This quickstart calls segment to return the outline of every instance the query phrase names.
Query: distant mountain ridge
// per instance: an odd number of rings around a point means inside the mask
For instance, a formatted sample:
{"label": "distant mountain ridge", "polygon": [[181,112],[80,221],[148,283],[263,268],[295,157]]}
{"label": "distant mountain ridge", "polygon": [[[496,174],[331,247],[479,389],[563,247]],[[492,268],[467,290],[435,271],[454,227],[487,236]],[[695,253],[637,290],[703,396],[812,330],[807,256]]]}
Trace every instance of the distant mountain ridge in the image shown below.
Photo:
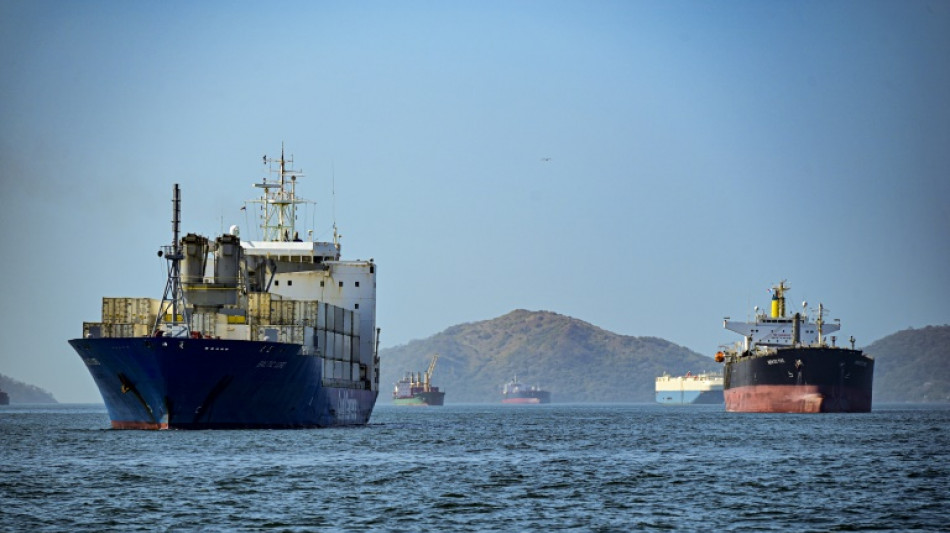
{"label": "distant mountain ridge", "polygon": [[16,380],[0,373],[0,389],[9,395],[11,404],[36,403],[58,403],[52,394],[36,386],[27,384]]}
{"label": "distant mountain ridge", "polygon": [[875,358],[875,371],[873,391],[873,402],[950,402],[950,325],[930,326],[919,329],[909,329],[897,332],[872,343],[863,349],[866,353]]}
{"label": "distant mountain ridge", "polygon": [[419,372],[426,370],[432,354],[440,353],[432,382],[446,392],[446,403],[500,402],[502,384],[515,376],[528,385],[538,385],[552,392],[552,402],[653,402],[655,377],[665,372],[673,374],[722,370],[712,359],[660,338],[618,335],[577,319],[547,311],[529,311],[520,309],[490,320],[456,325],[426,339],[412,341],[405,345],[381,350],[380,402],[389,402],[392,384],[408,371]]}

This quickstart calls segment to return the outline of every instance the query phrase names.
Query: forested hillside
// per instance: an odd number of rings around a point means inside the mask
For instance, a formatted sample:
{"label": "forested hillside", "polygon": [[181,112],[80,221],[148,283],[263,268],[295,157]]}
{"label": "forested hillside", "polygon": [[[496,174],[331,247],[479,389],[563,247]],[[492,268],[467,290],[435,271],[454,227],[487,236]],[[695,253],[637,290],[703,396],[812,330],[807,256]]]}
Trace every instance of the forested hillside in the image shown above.
{"label": "forested hillside", "polygon": [[446,391],[446,402],[499,402],[502,384],[515,376],[527,384],[535,384],[551,391],[553,402],[652,402],[654,398],[654,378],[664,372],[674,374],[722,370],[713,360],[665,340],[653,337],[637,337],[617,335],[580,320],[550,312],[517,310],[495,319],[453,326],[431,337],[381,351],[381,402],[389,401],[392,384],[408,371],[420,372],[426,369],[433,353],[441,354],[433,378],[433,383]]}

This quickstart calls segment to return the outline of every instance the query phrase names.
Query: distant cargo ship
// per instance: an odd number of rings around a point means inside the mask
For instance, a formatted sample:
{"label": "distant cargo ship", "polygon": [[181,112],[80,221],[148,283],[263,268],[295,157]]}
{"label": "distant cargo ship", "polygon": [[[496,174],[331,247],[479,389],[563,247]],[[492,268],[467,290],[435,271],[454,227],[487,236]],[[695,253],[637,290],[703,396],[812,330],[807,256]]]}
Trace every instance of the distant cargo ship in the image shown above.
{"label": "distant cargo ship", "polygon": [[784,281],[772,288],[771,314],[766,315],[755,308],[755,320],[751,322],[724,321],[724,327],[742,335],[744,339],[732,348],[717,353],[716,360],[724,363],[724,394],[726,410],[732,412],[777,412],[800,413],[839,412],[871,412],[874,359],[854,348],[854,337],[850,339],[851,349],[836,347],[834,335],[829,346],[824,339],[824,335],[841,329],[839,324],[826,324],[823,317],[824,310],[821,304],[813,323],[803,311],[787,317],[785,307],[785,293],[789,288]]}
{"label": "distant cargo ship", "polygon": [[9,396],[5,391],[0,390],[0,405],[9,405],[10,401]]}
{"label": "distant cargo ship", "polygon": [[395,405],[440,406],[444,404],[445,393],[437,387],[431,385],[431,378],[439,355],[435,353],[426,372],[419,374],[410,373],[396,383],[393,392],[393,401]]}
{"label": "distant cargo ship", "polygon": [[515,378],[503,385],[503,396],[502,403],[511,404],[546,404],[551,402],[551,393],[542,389],[537,386],[527,386],[520,382]]}
{"label": "distant cargo ship", "polygon": [[723,387],[723,375],[719,373],[706,373],[694,374],[687,372],[686,376],[672,376],[665,374],[656,378],[655,382],[656,402],[665,405],[716,404],[720,404],[724,402]]}

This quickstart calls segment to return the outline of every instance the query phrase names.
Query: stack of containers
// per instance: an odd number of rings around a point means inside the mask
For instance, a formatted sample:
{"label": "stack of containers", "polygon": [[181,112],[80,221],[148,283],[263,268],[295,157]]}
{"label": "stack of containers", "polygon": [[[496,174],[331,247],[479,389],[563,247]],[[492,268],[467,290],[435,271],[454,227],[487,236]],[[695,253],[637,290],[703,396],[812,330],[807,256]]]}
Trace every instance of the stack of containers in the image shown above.
{"label": "stack of containers", "polygon": [[161,301],[149,298],[119,298],[103,297],[102,302],[102,321],[97,323],[93,322],[83,322],[83,336],[87,338],[95,338],[99,337],[114,338],[135,337],[148,336],[152,327],[156,321]]}
{"label": "stack of containers", "polygon": [[359,366],[359,333],[358,329],[359,317],[354,311],[335,306],[329,304],[321,303],[323,322],[318,321],[317,328],[317,345],[324,357],[324,379],[338,381],[356,381],[361,379],[361,374]]}

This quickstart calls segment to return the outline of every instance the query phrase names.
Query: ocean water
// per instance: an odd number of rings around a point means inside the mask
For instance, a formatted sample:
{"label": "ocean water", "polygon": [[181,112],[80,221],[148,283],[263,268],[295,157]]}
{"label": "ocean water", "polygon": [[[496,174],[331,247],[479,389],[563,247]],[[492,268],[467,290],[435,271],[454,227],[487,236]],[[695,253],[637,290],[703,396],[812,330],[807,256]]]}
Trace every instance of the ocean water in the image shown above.
{"label": "ocean water", "polygon": [[947,530],[950,525],[950,406],[876,405],[871,414],[786,415],[724,413],[721,406],[594,405],[393,407],[381,400],[368,427],[314,430],[214,431],[114,431],[102,406],[8,406],[0,408],[0,530],[9,531],[497,531],[622,531],[645,530],[702,531],[762,531]]}

